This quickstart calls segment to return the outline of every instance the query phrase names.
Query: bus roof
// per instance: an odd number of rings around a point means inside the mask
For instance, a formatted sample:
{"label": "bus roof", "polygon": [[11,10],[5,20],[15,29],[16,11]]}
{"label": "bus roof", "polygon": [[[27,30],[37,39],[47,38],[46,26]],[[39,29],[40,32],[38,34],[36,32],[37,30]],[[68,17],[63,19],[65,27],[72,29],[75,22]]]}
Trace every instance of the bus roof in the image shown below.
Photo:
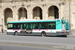
{"label": "bus roof", "polygon": [[[57,20],[55,19],[56,20],[36,20],[32,21],[34,20],[30,21],[11,21],[7,23],[27,23],[38,22],[51,22],[49,21],[53,22]],[[59,20],[61,19],[56,19],[58,20]]]}

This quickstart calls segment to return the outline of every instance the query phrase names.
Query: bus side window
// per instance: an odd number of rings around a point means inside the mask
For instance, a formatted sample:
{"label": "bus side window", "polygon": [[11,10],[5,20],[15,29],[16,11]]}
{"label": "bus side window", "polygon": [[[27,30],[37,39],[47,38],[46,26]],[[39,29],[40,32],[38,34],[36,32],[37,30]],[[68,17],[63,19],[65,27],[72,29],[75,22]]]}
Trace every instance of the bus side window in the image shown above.
{"label": "bus side window", "polygon": [[55,29],[55,25],[52,25],[52,29]]}
{"label": "bus side window", "polygon": [[32,29],[32,24],[27,24],[26,29]]}
{"label": "bus side window", "polygon": [[33,25],[33,29],[38,29],[39,25],[38,27],[38,23],[34,23]]}
{"label": "bus side window", "polygon": [[26,29],[30,29],[28,27],[28,25],[27,23]]}
{"label": "bus side window", "polygon": [[22,23],[21,25],[21,30],[22,28]]}
{"label": "bus side window", "polygon": [[47,29],[47,23],[41,23],[39,24],[40,28],[41,29]]}
{"label": "bus side window", "polygon": [[48,23],[48,29],[56,29],[56,23],[54,22],[50,22],[52,23]]}
{"label": "bus side window", "polygon": [[33,24],[33,29],[35,29],[35,24]]}
{"label": "bus side window", "polygon": [[26,25],[25,23],[23,29],[26,29]]}
{"label": "bus side window", "polygon": [[16,29],[16,24],[14,24],[14,29]]}
{"label": "bus side window", "polygon": [[35,29],[38,29],[38,23],[35,24]]}
{"label": "bus side window", "polygon": [[51,29],[51,25],[49,25],[49,29]]}
{"label": "bus side window", "polygon": [[20,29],[20,25],[18,24],[17,28]]}
{"label": "bus side window", "polygon": [[36,29],[38,29],[38,26],[35,26]]}
{"label": "bus side window", "polygon": [[48,29],[51,29],[51,23],[48,23]]}

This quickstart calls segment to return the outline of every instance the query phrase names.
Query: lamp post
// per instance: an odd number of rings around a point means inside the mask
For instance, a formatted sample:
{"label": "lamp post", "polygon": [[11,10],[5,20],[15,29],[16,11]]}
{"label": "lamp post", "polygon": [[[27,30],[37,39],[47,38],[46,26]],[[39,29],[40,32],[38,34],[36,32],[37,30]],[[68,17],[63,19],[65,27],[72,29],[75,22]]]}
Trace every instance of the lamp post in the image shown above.
{"label": "lamp post", "polygon": [[24,3],[22,1],[22,14],[24,20]]}
{"label": "lamp post", "polygon": [[69,24],[70,22],[70,4],[71,0],[69,0]]}
{"label": "lamp post", "polygon": [[2,29],[3,27],[3,18],[2,20]]}
{"label": "lamp post", "polygon": [[3,34],[3,18],[2,20],[2,29],[1,30]]}
{"label": "lamp post", "polygon": [[69,30],[71,35],[71,25],[70,14],[71,10],[70,9],[71,4],[71,0],[69,0]]}

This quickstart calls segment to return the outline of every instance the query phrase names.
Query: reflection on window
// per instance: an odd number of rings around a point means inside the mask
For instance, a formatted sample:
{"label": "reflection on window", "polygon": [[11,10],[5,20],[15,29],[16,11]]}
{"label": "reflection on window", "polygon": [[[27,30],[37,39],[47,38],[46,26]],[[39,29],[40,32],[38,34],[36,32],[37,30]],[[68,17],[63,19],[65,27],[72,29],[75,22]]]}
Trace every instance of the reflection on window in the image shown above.
{"label": "reflection on window", "polygon": [[14,24],[13,29],[20,29],[20,24]]}
{"label": "reflection on window", "polygon": [[26,29],[26,25],[25,23],[23,29]]}
{"label": "reflection on window", "polygon": [[38,22],[40,23],[20,23],[8,24],[8,29],[56,29],[56,22],[47,22],[49,23],[43,22],[44,23]]}
{"label": "reflection on window", "polygon": [[62,20],[62,23],[68,23],[68,20]]}
{"label": "reflection on window", "polygon": [[8,29],[12,29],[13,28],[13,24],[8,24]]}
{"label": "reflection on window", "polygon": [[40,29],[47,29],[47,24],[46,23],[43,23],[39,24]]}
{"label": "reflection on window", "polygon": [[32,24],[27,24],[26,29],[32,29]]}
{"label": "reflection on window", "polygon": [[38,23],[34,23],[36,24],[33,24],[33,29],[38,29]]}
{"label": "reflection on window", "polygon": [[56,29],[56,23],[55,22],[53,23],[48,23],[48,29]]}

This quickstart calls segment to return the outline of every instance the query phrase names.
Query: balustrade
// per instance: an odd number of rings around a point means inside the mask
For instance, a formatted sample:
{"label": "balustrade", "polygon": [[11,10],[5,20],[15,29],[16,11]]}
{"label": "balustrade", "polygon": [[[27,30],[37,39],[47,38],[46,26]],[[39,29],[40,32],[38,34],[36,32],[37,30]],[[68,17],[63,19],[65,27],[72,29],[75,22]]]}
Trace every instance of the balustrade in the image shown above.
{"label": "balustrade", "polygon": [[47,2],[57,2],[66,1],[68,0],[2,0],[2,2],[13,2],[14,1],[19,2],[23,1],[28,2],[44,2],[42,1]]}

